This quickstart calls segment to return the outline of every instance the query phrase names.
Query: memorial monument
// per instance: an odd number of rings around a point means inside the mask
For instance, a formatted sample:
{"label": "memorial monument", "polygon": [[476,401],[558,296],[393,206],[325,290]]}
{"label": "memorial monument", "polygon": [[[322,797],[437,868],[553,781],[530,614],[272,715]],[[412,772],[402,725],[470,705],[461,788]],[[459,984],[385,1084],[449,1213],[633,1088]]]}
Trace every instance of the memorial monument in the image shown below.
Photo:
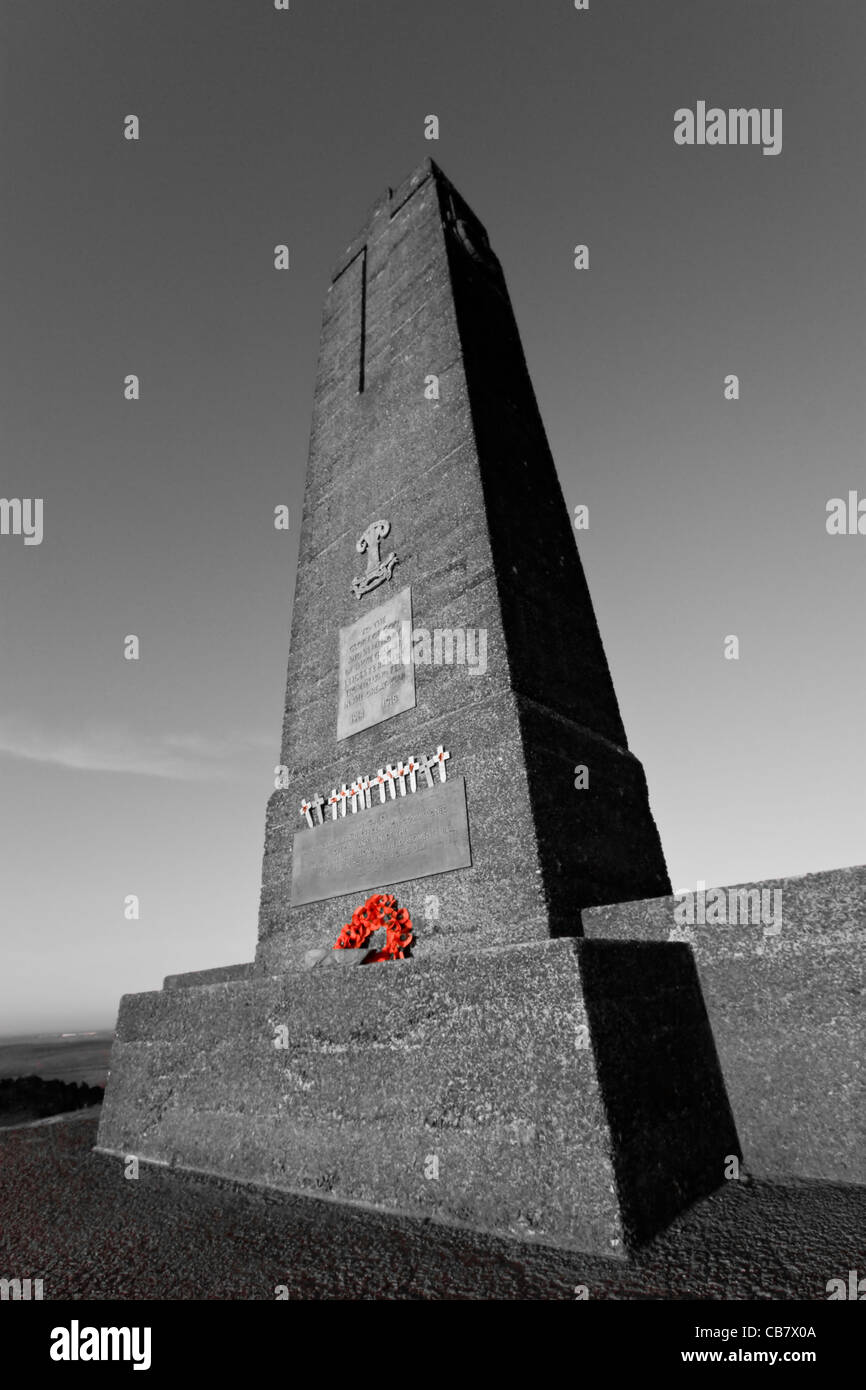
{"label": "memorial monument", "polygon": [[[581,910],[671,893],[641,764],[629,749],[576,545],[533,393],[501,269],[482,226],[437,166],[429,161],[380,201],[337,265],[326,297],[299,551],[280,764],[267,811],[258,944],[254,963],[168,978],[162,991],[123,998],[98,1144],[101,1151],[618,1256],[723,1182],[726,1161],[740,1152],[690,949],[684,942],[583,940]],[[394,895],[412,923],[406,958],[371,960],[370,946],[333,950],[344,923],[371,894]]]}

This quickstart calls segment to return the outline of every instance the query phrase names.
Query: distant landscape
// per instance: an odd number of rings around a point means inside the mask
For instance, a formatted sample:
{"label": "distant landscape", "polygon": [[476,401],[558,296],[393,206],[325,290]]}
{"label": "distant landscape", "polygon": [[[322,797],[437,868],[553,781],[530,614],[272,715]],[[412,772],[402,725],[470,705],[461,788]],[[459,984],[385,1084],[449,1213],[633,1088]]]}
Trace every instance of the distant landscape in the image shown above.
{"label": "distant landscape", "polygon": [[30,1076],[22,1078],[0,1078],[0,1129],[25,1125],[58,1116],[68,1116],[71,1112],[101,1106],[105,1087]]}
{"label": "distant landscape", "polygon": [[55,1034],[21,1035],[0,1038],[0,1079],[7,1078],[38,1076],[45,1080],[53,1079],[75,1083],[82,1082],[89,1086],[104,1086],[108,1072],[110,1051],[113,1033],[110,1029],[88,1033],[80,1032],[64,1036]]}

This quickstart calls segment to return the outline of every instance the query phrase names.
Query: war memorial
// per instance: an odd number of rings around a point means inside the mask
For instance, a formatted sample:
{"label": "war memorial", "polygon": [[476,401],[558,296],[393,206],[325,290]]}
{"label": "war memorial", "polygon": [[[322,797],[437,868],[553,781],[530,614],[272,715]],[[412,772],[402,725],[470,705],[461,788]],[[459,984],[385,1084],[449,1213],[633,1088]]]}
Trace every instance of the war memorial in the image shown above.
{"label": "war memorial", "polygon": [[855,949],[866,908],[866,868],[737,887],[686,905],[673,894],[641,764],[629,747],[571,525],[530,382],[502,271],[478,218],[429,159],[396,189],[388,189],[336,265],[325,302],[298,560],[280,761],[267,809],[257,949],[253,962],[166,978],[162,990],[122,998],[97,1148],[103,1153],[620,1259],[742,1170],[774,1178],[863,1182],[861,1022],[863,987]]}

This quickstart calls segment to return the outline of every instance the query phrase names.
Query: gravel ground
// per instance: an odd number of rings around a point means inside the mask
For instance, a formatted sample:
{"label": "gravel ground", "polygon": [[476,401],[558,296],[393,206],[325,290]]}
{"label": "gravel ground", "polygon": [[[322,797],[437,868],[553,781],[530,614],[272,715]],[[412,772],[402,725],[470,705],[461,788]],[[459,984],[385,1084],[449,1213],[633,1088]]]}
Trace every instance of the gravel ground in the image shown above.
{"label": "gravel ground", "polygon": [[138,1180],[125,1180],[121,1163],[93,1153],[99,1109],[20,1129],[0,1131],[0,1277],[43,1278],[45,1299],[272,1300],[280,1284],[296,1299],[421,1299],[572,1300],[579,1284],[595,1299],[769,1299],[826,1300],[826,1282],[856,1269],[866,1273],[866,1193],[864,1189],[816,1183],[784,1187],[766,1183],[734,1182],[694,1209],[628,1263],[564,1252],[308,1199],[142,1166]]}

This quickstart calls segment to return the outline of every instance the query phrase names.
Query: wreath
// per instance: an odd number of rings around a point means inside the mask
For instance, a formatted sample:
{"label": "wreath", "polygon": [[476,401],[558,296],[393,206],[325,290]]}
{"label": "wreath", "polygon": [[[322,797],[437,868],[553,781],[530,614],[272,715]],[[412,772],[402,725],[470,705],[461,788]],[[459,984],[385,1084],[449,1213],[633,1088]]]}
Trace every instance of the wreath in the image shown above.
{"label": "wreath", "polygon": [[386,932],[386,945],[371,955],[366,963],[402,959],[413,940],[412,925],[407,909],[398,907],[396,897],[391,894],[373,894],[353,912],[351,922],[345,924],[335,944],[334,949],[356,948],[364,946],[374,933],[384,927]]}

